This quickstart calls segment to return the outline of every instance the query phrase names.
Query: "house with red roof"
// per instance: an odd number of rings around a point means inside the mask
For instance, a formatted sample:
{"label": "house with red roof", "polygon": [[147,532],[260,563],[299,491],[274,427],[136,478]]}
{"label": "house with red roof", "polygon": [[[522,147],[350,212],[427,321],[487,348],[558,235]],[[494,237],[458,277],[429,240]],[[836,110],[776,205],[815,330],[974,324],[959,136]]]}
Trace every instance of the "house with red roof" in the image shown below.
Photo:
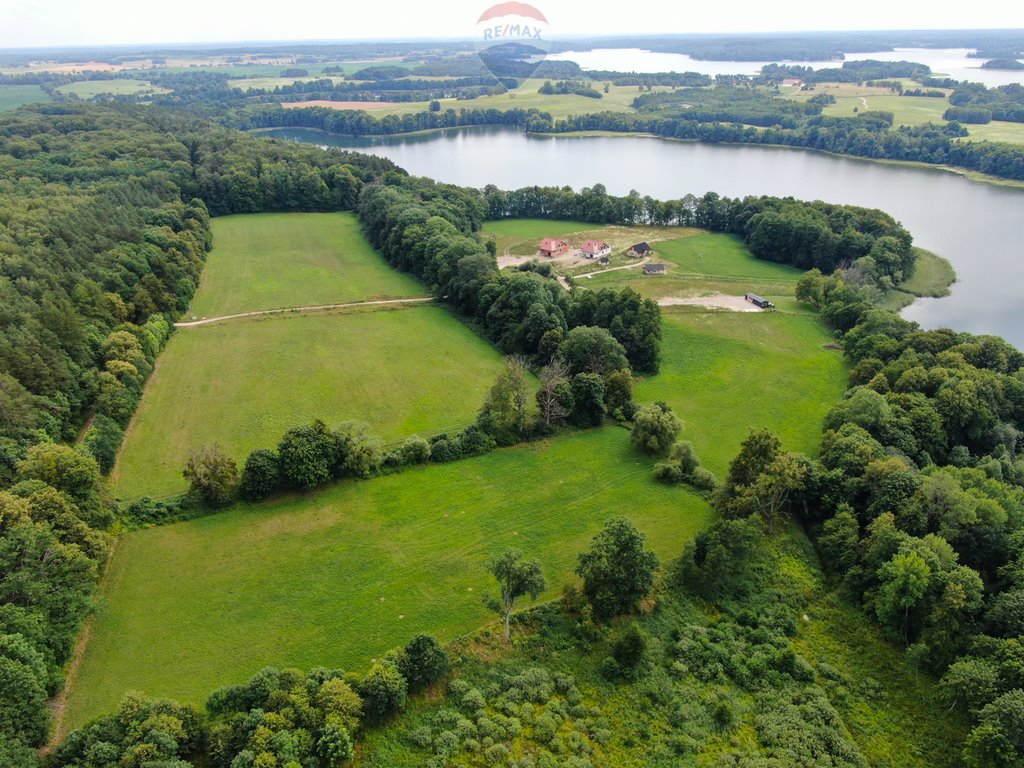
{"label": "house with red roof", "polygon": [[538,249],[540,255],[549,258],[565,254],[569,252],[571,248],[568,242],[560,239],[547,237],[541,240]]}
{"label": "house with red roof", "polygon": [[582,245],[581,250],[584,256],[592,259],[599,258],[610,255],[612,250],[611,245],[599,240],[587,240]]}

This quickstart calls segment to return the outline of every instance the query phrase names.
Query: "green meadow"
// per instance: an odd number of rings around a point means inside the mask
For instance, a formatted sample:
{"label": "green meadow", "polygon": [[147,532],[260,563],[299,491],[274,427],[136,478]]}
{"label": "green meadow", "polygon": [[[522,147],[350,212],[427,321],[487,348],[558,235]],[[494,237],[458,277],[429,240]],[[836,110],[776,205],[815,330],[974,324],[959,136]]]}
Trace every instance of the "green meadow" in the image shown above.
{"label": "green meadow", "polygon": [[80,81],[61,86],[57,90],[60,94],[69,95],[75,95],[82,99],[89,99],[102,94],[125,95],[136,95],[146,93],[167,93],[166,89],[156,88],[149,81],[134,79],[111,79],[103,80]]}
{"label": "green meadow", "polygon": [[686,424],[682,437],[692,442],[704,465],[721,478],[750,428],[767,427],[780,436],[786,449],[813,455],[817,452],[824,417],[846,388],[846,367],[840,351],[824,347],[832,339],[815,317],[777,312],[749,313],[697,310],[690,308],[663,308],[661,373],[638,382],[635,389],[637,402],[666,401]]}
{"label": "green meadow", "polygon": [[480,600],[491,585],[483,564],[488,556],[512,545],[541,559],[550,586],[544,598],[556,597],[562,585],[573,581],[575,559],[599,527],[613,515],[626,515],[646,534],[660,558],[672,558],[713,515],[704,500],[681,489],[661,485],[652,480],[652,462],[634,450],[624,429],[607,427],[444,465],[428,466],[377,479],[340,483],[320,493],[234,509],[201,519],[127,534],[119,542],[77,679],[71,685],[66,723],[71,728],[114,708],[128,689],[200,704],[214,687],[241,681],[265,665],[362,669],[376,656],[418,632],[431,632],[446,642],[493,619]]}
{"label": "green meadow", "polygon": [[6,85],[0,87],[0,112],[12,110],[27,104],[51,101],[48,94],[37,85]]}
{"label": "green meadow", "polygon": [[199,289],[192,303],[192,312],[198,318],[257,310],[428,295],[418,281],[391,268],[365,239],[353,213],[269,213],[220,217],[213,220],[214,247],[204,268]]}
{"label": "green meadow", "polygon": [[335,314],[287,315],[238,320],[178,330],[162,354],[126,436],[113,476],[114,490],[120,498],[162,497],[186,490],[181,471],[191,451],[217,442],[240,463],[255,448],[275,446],[285,430],[318,418],[333,426],[351,420],[367,423],[371,432],[389,439],[462,427],[471,422],[503,362],[497,351],[444,309],[426,305],[403,308]]}

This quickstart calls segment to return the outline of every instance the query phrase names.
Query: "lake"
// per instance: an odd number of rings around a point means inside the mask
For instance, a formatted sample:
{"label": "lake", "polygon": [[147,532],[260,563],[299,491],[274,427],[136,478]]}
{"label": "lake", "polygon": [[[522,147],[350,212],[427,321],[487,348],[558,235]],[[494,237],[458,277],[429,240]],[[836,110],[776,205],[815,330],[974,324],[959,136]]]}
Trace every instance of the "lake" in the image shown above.
{"label": "lake", "polygon": [[632,190],[664,200],[713,190],[725,196],[776,195],[877,207],[892,214],[912,232],[916,244],[950,259],[959,278],[950,297],[917,301],[903,315],[928,327],[947,326],[968,332],[999,334],[1024,349],[1024,308],[1019,291],[1024,282],[1024,257],[1021,232],[1024,210],[1024,190],[978,182],[941,170],[860,160],[795,149],[733,145],[714,145],[640,137],[579,137],[533,136],[508,128],[483,127],[432,133],[413,137],[353,138],[300,129],[279,129],[269,134],[281,138],[352,148],[389,158],[413,174],[478,188],[490,183],[506,189],[537,185],[584,187],[602,182],[611,194],[623,195]]}
{"label": "lake", "polygon": [[[655,52],[639,49],[595,49],[587,51],[568,51],[547,55],[549,60],[571,60],[588,70],[604,70],[647,73],[660,72],[697,72],[711,76],[731,74],[756,75],[767,63],[788,63],[817,69],[843,66],[841,61],[774,62],[722,61],[696,60],[685,54]],[[940,49],[898,48],[890,51],[845,54],[847,61],[867,60],[894,61],[904,60],[928,65],[935,74],[948,76],[957,79],[983,83],[990,87],[1012,83],[1024,83],[1024,71],[983,70],[980,65],[987,59],[971,58],[969,49]]]}

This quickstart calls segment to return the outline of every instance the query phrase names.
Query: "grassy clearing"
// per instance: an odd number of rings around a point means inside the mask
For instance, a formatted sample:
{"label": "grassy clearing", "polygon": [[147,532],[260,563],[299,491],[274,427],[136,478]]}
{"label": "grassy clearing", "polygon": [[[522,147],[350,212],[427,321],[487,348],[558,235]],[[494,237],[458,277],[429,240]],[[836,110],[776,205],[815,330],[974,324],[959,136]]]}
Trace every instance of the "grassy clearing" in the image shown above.
{"label": "grassy clearing", "polygon": [[214,246],[203,272],[200,287],[193,301],[193,314],[198,318],[255,310],[427,295],[419,283],[389,266],[363,237],[356,216],[350,213],[272,213],[221,217],[213,220]]}
{"label": "grassy clearing", "polygon": [[63,95],[75,95],[82,99],[90,99],[102,94],[125,95],[134,95],[168,93],[168,89],[156,88],[148,81],[132,79],[113,79],[109,80],[79,81],[62,86],[56,90]]}
{"label": "grassy clearing", "polygon": [[[529,219],[512,219],[486,223],[481,233],[485,240],[491,237],[495,239],[499,256],[531,256],[535,254],[540,240],[548,236],[565,238],[571,245],[578,247],[587,239],[603,240],[613,247],[613,259],[620,257],[621,262],[632,261],[624,257],[624,252],[628,247],[641,241],[656,242],[679,237],[681,233],[697,232],[699,230],[686,230],[675,227],[646,226],[642,227],[596,226],[592,223],[561,220]],[[589,261],[582,271],[601,268]],[[581,270],[563,270],[556,261],[555,267],[567,274]]]}
{"label": "grassy clearing", "polygon": [[921,248],[914,248],[916,258],[913,275],[901,285],[901,289],[915,296],[930,297],[938,298],[949,295],[950,287],[956,280],[955,270],[948,260],[936,254]]}
{"label": "grassy clearing", "polygon": [[910,279],[903,282],[898,290],[889,291],[881,302],[881,306],[892,311],[898,311],[912,303],[917,297],[930,297],[939,298],[949,295],[952,285],[956,279],[955,270],[949,261],[929,251],[915,247],[916,260],[913,274]]}
{"label": "grassy clearing", "polygon": [[994,121],[988,124],[967,126],[969,134],[968,140],[1008,142],[1013,143],[1024,143],[1024,123],[1018,123],[999,121]]}
{"label": "grassy clearing", "polygon": [[441,308],[424,305],[409,308],[344,314],[292,315],[233,321],[177,331],[162,355],[127,434],[113,477],[114,489],[120,498],[161,497],[185,490],[180,472],[191,450],[216,442],[240,462],[256,447],[273,447],[287,429],[319,417],[332,426],[348,420],[366,422],[374,433],[390,439],[460,427],[471,421],[502,363],[498,352]]}
{"label": "grassy clearing", "polygon": [[721,478],[750,428],[767,427],[778,433],[786,448],[813,455],[817,452],[824,415],[841,396],[846,386],[846,368],[840,352],[823,347],[832,340],[817,318],[783,313],[744,313],[663,309],[662,373],[636,383],[636,399],[642,403],[665,400],[687,425],[682,437],[692,442],[704,465]]}
{"label": "grassy clearing", "polygon": [[605,428],[446,465],[421,468],[372,481],[342,483],[318,494],[232,510],[195,521],[129,534],[119,546],[79,675],[69,694],[68,724],[72,727],[113,708],[127,689],[200,703],[214,687],[242,680],[265,665],[365,667],[371,658],[422,630],[448,640],[491,620],[479,597],[490,585],[482,564],[488,555],[514,545],[541,559],[551,587],[545,596],[552,597],[571,579],[576,556],[607,518],[625,513],[649,538],[660,558],[676,557],[685,541],[709,521],[711,510],[700,497],[653,482],[650,462],[632,449],[625,429]]}
{"label": "grassy clearing", "polygon": [[26,104],[47,102],[51,100],[48,94],[36,85],[9,85],[0,87],[0,112],[12,110]]}
{"label": "grassy clearing", "polygon": [[654,276],[643,275],[640,269],[621,270],[602,274],[578,282],[585,287],[631,287],[649,298],[702,296],[717,293],[740,296],[751,290],[769,297],[781,308],[796,310],[795,302],[791,302],[797,282],[802,274],[799,270],[783,265],[755,259],[740,239],[732,235],[701,233],[697,230],[675,230],[694,234],[656,243],[653,261],[669,264],[666,274]]}

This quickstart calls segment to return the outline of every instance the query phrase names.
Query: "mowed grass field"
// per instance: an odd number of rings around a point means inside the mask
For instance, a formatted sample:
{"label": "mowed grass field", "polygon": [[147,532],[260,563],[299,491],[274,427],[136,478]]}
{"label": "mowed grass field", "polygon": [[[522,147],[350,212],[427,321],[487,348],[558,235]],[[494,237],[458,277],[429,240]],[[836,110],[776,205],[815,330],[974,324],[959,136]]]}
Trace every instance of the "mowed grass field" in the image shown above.
{"label": "mowed grass field", "polygon": [[488,556],[514,546],[542,562],[549,586],[543,598],[556,598],[563,584],[574,582],[575,559],[606,519],[623,514],[647,534],[650,544],[663,561],[678,556],[685,543],[713,517],[706,501],[680,488],[663,486],[652,479],[652,462],[632,448],[626,429],[606,427],[445,465],[428,466],[369,481],[342,483],[314,495],[237,508],[198,520],[127,534],[119,543],[79,672],[70,689],[66,724],[72,728],[114,708],[128,689],[200,704],[216,686],[242,681],[264,666],[365,668],[374,657],[424,631],[447,641],[496,618],[483,607],[481,597],[494,586],[483,565]]}
{"label": "mowed grass field", "polygon": [[832,339],[816,317],[778,312],[742,313],[723,311],[700,311],[690,308],[663,308],[661,373],[637,382],[634,395],[641,404],[664,399],[686,424],[682,437],[692,442],[703,464],[721,479],[750,429],[768,427],[780,437],[786,449],[815,455],[819,447],[823,418],[845,391],[847,370],[840,351],[824,348]]}
{"label": "mowed grass field", "polygon": [[198,318],[257,310],[428,295],[422,284],[389,266],[364,238],[355,215],[351,213],[267,213],[220,217],[213,220],[214,247],[208,258],[192,307],[193,314]]}
{"label": "mowed grass field", "polygon": [[154,87],[150,82],[144,80],[130,79],[111,79],[107,80],[81,81],[75,82],[60,87],[56,90],[63,95],[76,95],[83,99],[89,99],[101,94],[126,95],[136,95],[144,93],[169,93],[167,89]]}
{"label": "mowed grass field", "polygon": [[373,433],[388,439],[463,427],[473,419],[503,362],[498,352],[445,310],[428,304],[402,308],[339,314],[288,315],[239,320],[178,330],[161,356],[127,434],[112,477],[115,493],[123,499],[167,496],[187,489],[181,471],[191,451],[217,442],[240,463],[255,448],[274,447],[286,430],[318,418],[333,426],[349,420],[365,422]]}
{"label": "mowed grass field", "polygon": [[51,100],[48,94],[36,85],[8,85],[0,87],[0,112],[12,110],[27,104],[46,102]]}

